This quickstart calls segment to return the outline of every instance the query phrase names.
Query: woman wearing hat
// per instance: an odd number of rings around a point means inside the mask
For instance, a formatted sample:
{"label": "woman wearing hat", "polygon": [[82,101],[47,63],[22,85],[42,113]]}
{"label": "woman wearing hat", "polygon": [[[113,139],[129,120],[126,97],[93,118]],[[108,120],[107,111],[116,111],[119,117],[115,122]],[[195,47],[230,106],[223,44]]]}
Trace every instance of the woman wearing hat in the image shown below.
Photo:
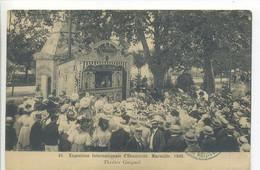
{"label": "woman wearing hat", "polygon": [[60,121],[58,129],[60,136],[59,150],[62,151],[70,151],[71,149],[71,144],[69,140],[68,139],[69,134],[75,130],[76,122],[76,116],[75,112],[68,107],[68,109],[66,113],[66,115],[64,119]]}
{"label": "woman wearing hat", "polygon": [[93,116],[90,108],[91,99],[88,97],[84,97],[80,100],[79,105],[78,115],[83,115],[88,118],[91,119],[92,119]]}
{"label": "woman wearing hat", "polygon": [[89,130],[90,120],[86,119],[83,121],[82,121],[80,125],[76,127],[74,131],[69,135],[68,140],[69,141],[72,143],[71,150],[73,152],[83,152],[88,151],[92,144],[92,139],[89,133]]}
{"label": "woman wearing hat", "polygon": [[29,140],[30,134],[30,129],[31,131],[30,122],[30,117],[28,116],[29,117],[24,117],[22,123],[23,125],[20,131],[17,144],[17,150],[20,151],[29,151],[31,150],[30,143],[30,138]]}
{"label": "woman wearing hat", "polygon": [[109,119],[106,115],[102,114],[98,121],[98,126],[95,130],[93,136],[93,141],[95,148],[96,146],[96,151],[102,152],[109,151],[110,141],[111,136],[111,132],[109,130]]}

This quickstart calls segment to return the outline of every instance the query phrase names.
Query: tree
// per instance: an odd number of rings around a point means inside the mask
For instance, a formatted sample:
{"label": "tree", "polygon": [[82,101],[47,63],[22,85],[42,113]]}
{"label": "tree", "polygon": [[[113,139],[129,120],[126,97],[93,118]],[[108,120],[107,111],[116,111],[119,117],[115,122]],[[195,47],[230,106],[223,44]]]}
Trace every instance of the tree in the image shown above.
{"label": "tree", "polygon": [[19,72],[23,71],[23,67],[19,65],[15,64],[8,60],[7,61],[7,84],[9,84],[10,82],[12,89],[11,97],[12,96],[13,98],[15,84],[14,79],[15,81],[15,77]]}
{"label": "tree", "polygon": [[32,56],[35,52],[40,51],[47,38],[49,34],[49,30],[55,20],[59,14],[59,11],[34,10],[33,11],[19,10],[12,10],[9,14],[9,29],[7,33],[7,58],[11,61],[16,64],[25,66],[25,82],[29,81],[28,80],[28,70],[30,70],[33,62],[33,58]]}
{"label": "tree", "polygon": [[250,52],[251,48],[251,13],[248,11],[182,11],[180,15],[174,15],[174,19],[176,23],[175,29],[181,30],[182,35],[186,35],[188,40],[186,44],[188,44],[183,48],[186,53],[186,57],[196,60],[201,60],[205,76],[207,92],[210,94],[214,92],[215,88],[214,77],[214,71],[213,62],[216,58],[222,64],[226,66],[226,70],[230,70],[234,67],[232,63],[234,56],[240,56],[241,60],[237,60],[236,59],[236,63],[241,63],[237,65],[242,65],[241,59],[242,60],[247,61],[246,68],[250,70],[250,60],[251,56]]}
{"label": "tree", "polygon": [[144,56],[142,52],[143,51],[138,51],[137,53],[135,52],[132,53],[133,57],[134,61],[133,59],[134,64],[138,70],[138,74],[141,78],[141,69],[146,63],[145,57]]}

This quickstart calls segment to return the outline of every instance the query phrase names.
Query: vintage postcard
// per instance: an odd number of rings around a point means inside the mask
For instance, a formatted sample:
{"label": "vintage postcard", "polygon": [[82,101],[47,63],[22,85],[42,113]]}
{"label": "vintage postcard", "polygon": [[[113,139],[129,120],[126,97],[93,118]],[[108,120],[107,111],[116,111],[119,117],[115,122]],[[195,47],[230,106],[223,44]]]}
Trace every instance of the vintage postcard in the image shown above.
{"label": "vintage postcard", "polygon": [[5,121],[5,170],[34,169],[66,169],[70,170],[89,169],[202,169],[211,170],[215,169],[250,170],[251,155],[251,92],[252,14],[251,10],[19,10],[7,10],[6,104]]}

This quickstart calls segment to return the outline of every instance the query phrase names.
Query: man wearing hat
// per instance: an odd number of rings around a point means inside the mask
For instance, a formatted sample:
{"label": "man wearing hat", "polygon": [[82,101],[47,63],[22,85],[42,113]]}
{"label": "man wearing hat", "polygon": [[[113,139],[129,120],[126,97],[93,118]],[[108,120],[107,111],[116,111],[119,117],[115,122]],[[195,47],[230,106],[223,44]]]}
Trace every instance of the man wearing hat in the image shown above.
{"label": "man wearing hat", "polygon": [[41,114],[35,114],[35,118],[34,116],[35,122],[31,128],[30,137],[30,142],[32,151],[41,151],[42,149],[43,139],[42,128],[42,124],[40,123],[42,116],[41,118]]}
{"label": "man wearing hat", "polygon": [[144,152],[145,150],[145,148],[142,141],[142,131],[143,131],[141,126],[137,126],[139,127],[136,127],[134,135],[127,143],[124,150],[126,152]]}
{"label": "man wearing hat", "polygon": [[43,132],[43,136],[45,147],[45,151],[48,152],[58,152],[58,144],[59,136],[58,127],[56,123],[57,119],[57,116],[53,115],[51,117],[51,122],[47,125],[44,127]]}
{"label": "man wearing hat", "polygon": [[164,151],[165,147],[165,139],[164,134],[158,127],[159,123],[158,120],[154,119],[151,122],[152,127],[151,130],[150,140],[149,140],[150,142],[149,147],[150,151],[155,152],[160,152]]}
{"label": "man wearing hat", "polygon": [[214,133],[212,128],[209,126],[205,126],[203,130],[204,138],[201,142],[201,148],[202,152],[215,152],[216,150],[216,138],[212,137],[213,133]]}
{"label": "man wearing hat", "polygon": [[13,123],[13,118],[11,117],[7,117],[6,120],[6,150],[13,150],[17,142],[17,137],[16,132],[12,125]]}
{"label": "man wearing hat", "polygon": [[172,125],[170,128],[171,135],[166,144],[166,151],[169,152],[185,152],[183,151],[187,148],[187,144],[186,144],[184,139],[182,135],[180,134],[182,134],[181,127],[178,125]]}
{"label": "man wearing hat", "polygon": [[189,132],[188,130],[184,136],[185,141],[188,146],[187,147],[185,150],[185,152],[201,152],[201,148],[197,145],[197,139],[194,133],[193,132]]}
{"label": "man wearing hat", "polygon": [[218,144],[218,148],[217,150],[221,152],[235,152],[239,151],[238,148],[239,148],[238,145],[237,141],[233,135],[235,128],[233,126],[229,125],[227,127],[227,132],[226,136],[225,136],[220,139],[219,140]]}
{"label": "man wearing hat", "polygon": [[130,139],[129,137],[129,133],[124,130],[124,126],[126,125],[126,121],[122,119],[122,121],[118,122],[118,130],[117,130],[111,134],[110,145],[110,151],[117,152],[121,152],[125,149],[124,148],[129,140]]}

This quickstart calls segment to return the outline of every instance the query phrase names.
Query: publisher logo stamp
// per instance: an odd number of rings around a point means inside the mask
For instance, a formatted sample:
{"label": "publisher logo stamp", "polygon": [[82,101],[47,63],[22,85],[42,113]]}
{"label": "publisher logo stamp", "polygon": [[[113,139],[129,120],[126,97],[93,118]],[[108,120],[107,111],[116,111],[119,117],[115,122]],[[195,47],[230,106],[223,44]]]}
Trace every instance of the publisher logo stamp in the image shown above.
{"label": "publisher logo stamp", "polygon": [[221,152],[185,152],[187,155],[194,159],[199,160],[209,160],[214,158],[218,156]]}

